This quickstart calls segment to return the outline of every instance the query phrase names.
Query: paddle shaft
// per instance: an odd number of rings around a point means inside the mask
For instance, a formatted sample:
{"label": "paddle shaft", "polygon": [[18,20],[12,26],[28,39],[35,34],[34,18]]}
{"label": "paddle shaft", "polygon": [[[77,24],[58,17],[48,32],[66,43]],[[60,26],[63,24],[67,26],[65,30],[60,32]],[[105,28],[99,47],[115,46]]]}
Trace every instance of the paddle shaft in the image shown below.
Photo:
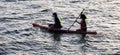
{"label": "paddle shaft", "polygon": [[68,29],[69,31],[70,29],[75,23],[79,17],[82,18],[80,16],[83,12],[85,9],[83,9],[81,13],[79,15],[74,22]]}

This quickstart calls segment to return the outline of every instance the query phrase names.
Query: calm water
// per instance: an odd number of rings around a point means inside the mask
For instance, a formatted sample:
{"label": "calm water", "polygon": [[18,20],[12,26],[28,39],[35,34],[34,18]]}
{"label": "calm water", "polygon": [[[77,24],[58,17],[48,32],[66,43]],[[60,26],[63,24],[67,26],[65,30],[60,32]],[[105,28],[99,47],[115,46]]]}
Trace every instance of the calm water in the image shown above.
{"label": "calm water", "polygon": [[[100,1],[94,0],[56,0],[58,1],[54,0],[0,0],[0,44],[0,55],[113,55],[120,54],[120,15],[119,17],[120,11],[120,1],[118,0],[98,0]],[[87,35],[86,38],[82,38],[80,34],[64,34],[50,33],[40,29],[32,26],[32,23],[37,23],[41,24],[46,25],[49,23],[53,23],[52,13],[55,12],[57,12],[59,16],[60,16],[62,20],[62,24],[64,27],[65,28],[69,28],[72,23],[73,23],[75,19],[79,14],[82,10],[83,8],[85,9],[84,13],[85,13],[88,19],[88,30],[96,31],[99,33],[96,35]],[[79,28],[79,24],[75,24],[71,29],[75,29]]]}

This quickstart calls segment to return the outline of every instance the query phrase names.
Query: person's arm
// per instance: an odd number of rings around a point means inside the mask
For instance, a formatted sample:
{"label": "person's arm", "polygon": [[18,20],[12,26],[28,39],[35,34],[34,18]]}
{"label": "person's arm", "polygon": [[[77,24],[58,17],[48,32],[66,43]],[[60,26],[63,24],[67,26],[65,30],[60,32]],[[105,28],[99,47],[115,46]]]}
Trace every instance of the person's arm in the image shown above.
{"label": "person's arm", "polygon": [[81,24],[81,23],[76,20],[77,23],[80,24]]}

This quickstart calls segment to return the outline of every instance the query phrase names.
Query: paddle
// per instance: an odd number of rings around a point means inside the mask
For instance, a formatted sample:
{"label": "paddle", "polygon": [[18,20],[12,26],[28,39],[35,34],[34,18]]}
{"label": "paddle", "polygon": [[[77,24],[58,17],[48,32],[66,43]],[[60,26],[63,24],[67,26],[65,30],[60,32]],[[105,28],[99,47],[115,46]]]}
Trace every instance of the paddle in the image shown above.
{"label": "paddle", "polygon": [[83,12],[85,9],[83,9],[81,13],[79,15],[74,22],[68,29],[69,31],[70,29],[75,23],[79,17],[82,18],[80,16]]}

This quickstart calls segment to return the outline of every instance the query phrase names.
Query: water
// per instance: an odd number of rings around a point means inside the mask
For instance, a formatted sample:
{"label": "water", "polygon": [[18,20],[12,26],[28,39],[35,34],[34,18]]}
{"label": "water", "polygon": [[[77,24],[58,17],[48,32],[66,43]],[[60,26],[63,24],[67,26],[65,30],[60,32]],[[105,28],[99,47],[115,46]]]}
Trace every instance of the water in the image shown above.
{"label": "water", "polygon": [[[120,15],[120,9],[119,11],[120,5],[119,0],[98,0],[100,1],[94,0],[67,0],[69,1],[61,0],[43,0],[1,0],[0,3],[0,24],[1,22],[0,29],[0,55],[115,55],[120,54],[120,24],[120,19],[119,13]],[[53,12],[57,12],[58,14],[62,19],[62,24],[65,28],[69,28],[72,23],[73,23],[75,19],[79,14],[82,10],[84,8],[85,10],[84,14],[85,13],[88,19],[88,29],[91,30],[95,30],[99,33],[96,35],[87,35],[87,37],[86,38],[82,38],[80,34],[64,34],[50,33],[45,31],[38,28],[34,28],[32,25],[32,23],[37,23],[45,25],[49,23],[53,23],[53,19],[51,15],[52,15]],[[76,24],[71,28],[74,29],[79,28],[78,25],[80,24]]]}

